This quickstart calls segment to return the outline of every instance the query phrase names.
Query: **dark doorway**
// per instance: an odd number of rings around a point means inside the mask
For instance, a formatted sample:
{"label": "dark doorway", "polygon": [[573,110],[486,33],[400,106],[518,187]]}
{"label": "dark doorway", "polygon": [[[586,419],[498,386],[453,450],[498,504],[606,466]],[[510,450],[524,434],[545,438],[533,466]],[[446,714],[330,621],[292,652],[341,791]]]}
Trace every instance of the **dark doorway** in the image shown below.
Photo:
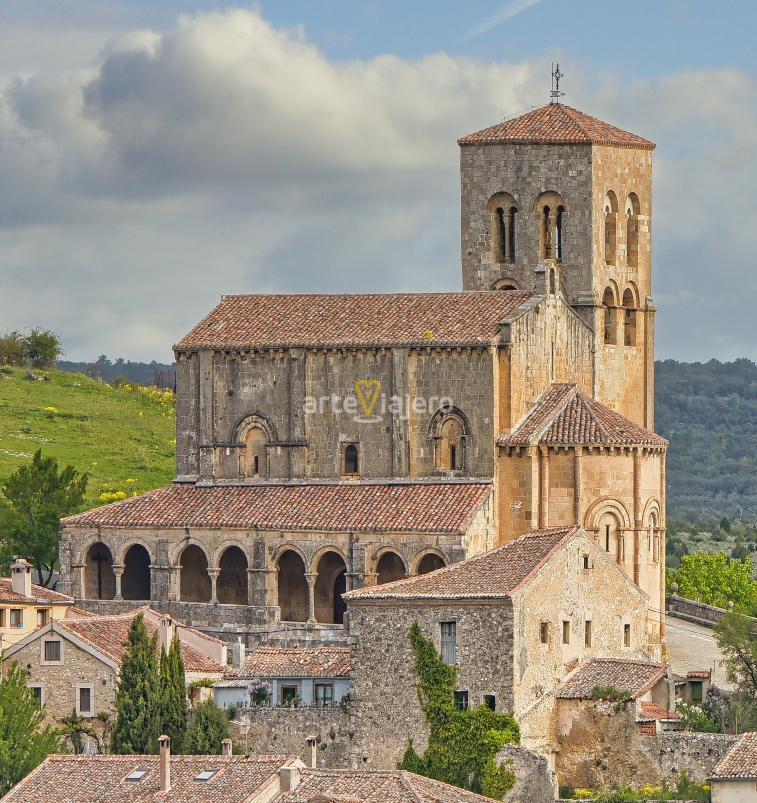
{"label": "dark doorway", "polygon": [[281,621],[304,622],[308,620],[309,602],[308,587],[305,575],[305,565],[300,555],[292,550],[288,550],[283,553],[278,562],[278,604],[280,608]]}
{"label": "dark doorway", "polygon": [[196,602],[205,603],[210,601],[212,589],[211,581],[207,571],[208,567],[207,557],[202,549],[196,545],[189,545],[181,555],[180,584],[180,600],[186,602]]}
{"label": "dark doorway", "polygon": [[124,559],[124,571],[122,577],[122,597],[127,600],[151,600],[150,570],[151,559],[149,553],[145,547],[139,544],[134,544],[127,552]]}
{"label": "dark doorway", "polygon": [[422,558],[418,565],[417,574],[423,574],[431,572],[446,566],[444,560],[439,556],[433,553],[429,553]]}
{"label": "dark doorway", "polygon": [[224,551],[219,562],[220,571],[217,582],[217,598],[219,603],[237,605],[248,605],[248,576],[247,572],[248,564],[247,558],[242,549],[237,546],[231,546]]}
{"label": "dark doorway", "polygon": [[346,565],[343,559],[338,553],[329,551],[324,554],[318,562],[317,577],[314,590],[315,600],[315,619],[321,623],[343,623],[343,615],[346,610],[346,606],[340,596],[346,589]]}
{"label": "dark doorway", "polygon": [[112,554],[107,546],[99,542],[94,544],[89,548],[85,561],[85,598],[90,599],[110,600],[114,599],[116,590],[116,579],[112,568],[113,564]]}
{"label": "dark doorway", "polygon": [[385,552],[381,557],[377,566],[377,584],[382,584],[405,578],[406,576],[405,567],[404,563],[398,554],[394,552]]}

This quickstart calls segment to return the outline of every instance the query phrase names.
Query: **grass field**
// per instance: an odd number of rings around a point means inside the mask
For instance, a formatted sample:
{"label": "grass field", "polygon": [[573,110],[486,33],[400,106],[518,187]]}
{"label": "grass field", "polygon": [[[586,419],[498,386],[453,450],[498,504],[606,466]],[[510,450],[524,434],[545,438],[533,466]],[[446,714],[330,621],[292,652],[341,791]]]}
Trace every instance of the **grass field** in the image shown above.
{"label": "grass field", "polygon": [[5,367],[0,374],[0,478],[4,478],[20,465],[29,461],[35,451],[41,447],[43,455],[56,457],[61,466],[69,464],[91,476],[86,508],[169,484],[174,475],[175,436],[174,395],[134,386],[114,388],[78,374],[55,371],[43,372],[51,381],[29,381],[26,369],[12,369]]}

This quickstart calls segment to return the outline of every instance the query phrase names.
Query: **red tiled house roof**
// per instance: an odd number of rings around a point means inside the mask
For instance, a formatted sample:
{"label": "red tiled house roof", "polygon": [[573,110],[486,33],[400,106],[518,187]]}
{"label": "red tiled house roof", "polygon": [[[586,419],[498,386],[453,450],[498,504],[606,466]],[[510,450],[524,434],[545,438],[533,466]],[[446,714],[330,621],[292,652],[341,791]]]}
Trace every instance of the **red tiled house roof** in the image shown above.
{"label": "red tiled house roof", "polygon": [[499,435],[496,440],[497,444],[505,447],[534,446],[538,444],[561,445],[606,445],[610,446],[639,445],[667,447],[667,440],[583,394],[575,383],[552,384],[541,394],[535,406],[524,416],[511,433]]}
{"label": "red tiled house roof", "polygon": [[228,672],[226,676],[236,676],[256,678],[349,677],[351,650],[347,647],[325,647],[281,648],[261,647],[249,654],[242,669]]}
{"label": "red tiled house roof", "polygon": [[301,770],[301,782],[293,792],[281,793],[273,800],[291,803],[337,802],[342,803],[490,803],[490,799],[453,786],[404,771],[380,771],[325,769],[308,769]]}
{"label": "red tiled house roof", "polygon": [[342,594],[346,602],[373,599],[396,599],[400,600],[506,598],[519,589],[578,529],[574,526],[530,532],[504,545],[441,569],[423,575],[379,585],[369,586]]}
{"label": "red tiled house roof", "polygon": [[637,148],[651,150],[655,148],[654,143],[604,122],[563,104],[550,104],[490,127],[458,139],[458,144],[462,146],[469,145],[508,143],[585,144],[595,144]]}
{"label": "red tiled house roof", "polygon": [[[56,620],[55,627],[76,637],[112,660],[119,664],[125,655],[129,628],[137,611],[124,614],[86,618]],[[180,638],[182,654],[186,671],[199,673],[220,674],[226,669],[219,663],[203,653],[193,645],[181,639],[181,628],[178,632]],[[144,619],[150,638],[157,630],[156,625],[148,619]]]}
{"label": "red tiled house roof", "polygon": [[652,702],[642,702],[640,717],[644,720],[673,720],[680,719],[679,714],[674,711],[669,711],[657,704]]}
{"label": "red tiled house roof", "polygon": [[[160,792],[159,757],[155,755],[124,756],[112,755],[51,755],[9,792],[3,801],[9,803],[46,803],[54,801],[69,803],[153,803],[158,800],[168,803],[246,803],[272,779],[281,767],[289,764],[296,759],[284,755],[251,757],[199,756],[171,755],[171,790],[165,793]],[[139,780],[129,781],[125,778],[139,767],[150,770]],[[208,781],[195,781],[198,774],[207,769],[219,769]]]}
{"label": "red tiled house roof", "polygon": [[340,484],[232,486],[202,487],[176,484],[62,519],[64,525],[147,527],[219,527],[291,530],[364,531],[384,530],[434,532],[462,532],[492,490],[489,482],[451,482],[445,483]]}
{"label": "red tiled house roof", "polygon": [[0,578],[0,602],[12,602],[45,603],[56,604],[73,603],[73,598],[36,584],[32,584],[31,588],[32,592],[32,597],[27,597],[12,590],[12,578]]}
{"label": "red tiled house roof", "polygon": [[741,780],[757,780],[757,732],[748,732],[741,735],[738,740],[727,752],[712,772],[712,780],[724,780],[728,779]]}
{"label": "red tiled house roof", "polygon": [[595,658],[580,666],[562,683],[557,692],[557,697],[563,699],[593,699],[593,689],[597,686],[611,686],[629,693],[633,699],[638,699],[663,678],[667,676],[668,666],[663,664],[614,658]]}
{"label": "red tiled house roof", "polygon": [[316,348],[385,347],[414,344],[424,345],[483,346],[499,342],[500,323],[531,297],[529,292],[501,291],[497,293],[486,292],[372,294],[306,294],[228,295],[173,348],[177,351],[200,349],[261,349],[273,347],[303,347]]}

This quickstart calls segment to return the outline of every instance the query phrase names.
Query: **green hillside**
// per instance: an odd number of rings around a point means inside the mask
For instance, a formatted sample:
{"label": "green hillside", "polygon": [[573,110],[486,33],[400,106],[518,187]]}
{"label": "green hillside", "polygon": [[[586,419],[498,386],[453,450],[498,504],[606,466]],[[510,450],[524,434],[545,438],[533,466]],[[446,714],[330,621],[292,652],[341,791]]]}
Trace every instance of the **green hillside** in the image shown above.
{"label": "green hillside", "polygon": [[4,477],[29,460],[35,451],[41,448],[44,455],[56,457],[61,465],[72,464],[77,470],[90,473],[87,507],[140,493],[169,483],[174,475],[175,434],[173,393],[129,385],[117,389],[79,374],[57,371],[35,372],[49,377],[49,381],[29,381],[27,370],[5,367],[0,370],[0,477]]}

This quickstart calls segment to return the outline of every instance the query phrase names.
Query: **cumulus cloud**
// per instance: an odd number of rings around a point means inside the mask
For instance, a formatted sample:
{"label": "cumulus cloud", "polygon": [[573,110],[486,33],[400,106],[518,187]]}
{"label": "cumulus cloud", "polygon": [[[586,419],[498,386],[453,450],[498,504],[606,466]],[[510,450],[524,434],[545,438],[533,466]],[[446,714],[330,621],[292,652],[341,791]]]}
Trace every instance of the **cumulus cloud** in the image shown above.
{"label": "cumulus cloud", "polygon": [[[0,100],[0,186],[10,189],[0,195],[0,315],[6,326],[48,325],[62,334],[70,357],[89,358],[101,352],[132,358],[170,359],[170,346],[225,293],[279,291],[371,291],[459,288],[459,198],[457,138],[538,101],[545,93],[546,59],[508,65],[435,53],[417,61],[384,56],[366,61],[331,62],[299,31],[276,30],[255,11],[235,10],[181,17],[170,32],[131,31],[107,38],[95,62],[5,73]],[[608,83],[600,92],[573,89],[573,104],[662,143],[656,154],[655,242],[661,353],[671,357],[756,355],[744,345],[746,335],[717,325],[733,320],[732,303],[746,308],[754,301],[752,245],[748,244],[753,163],[748,157],[757,133],[753,85],[738,71],[713,71],[622,87]],[[712,318],[706,325],[691,315],[692,306]]]}

